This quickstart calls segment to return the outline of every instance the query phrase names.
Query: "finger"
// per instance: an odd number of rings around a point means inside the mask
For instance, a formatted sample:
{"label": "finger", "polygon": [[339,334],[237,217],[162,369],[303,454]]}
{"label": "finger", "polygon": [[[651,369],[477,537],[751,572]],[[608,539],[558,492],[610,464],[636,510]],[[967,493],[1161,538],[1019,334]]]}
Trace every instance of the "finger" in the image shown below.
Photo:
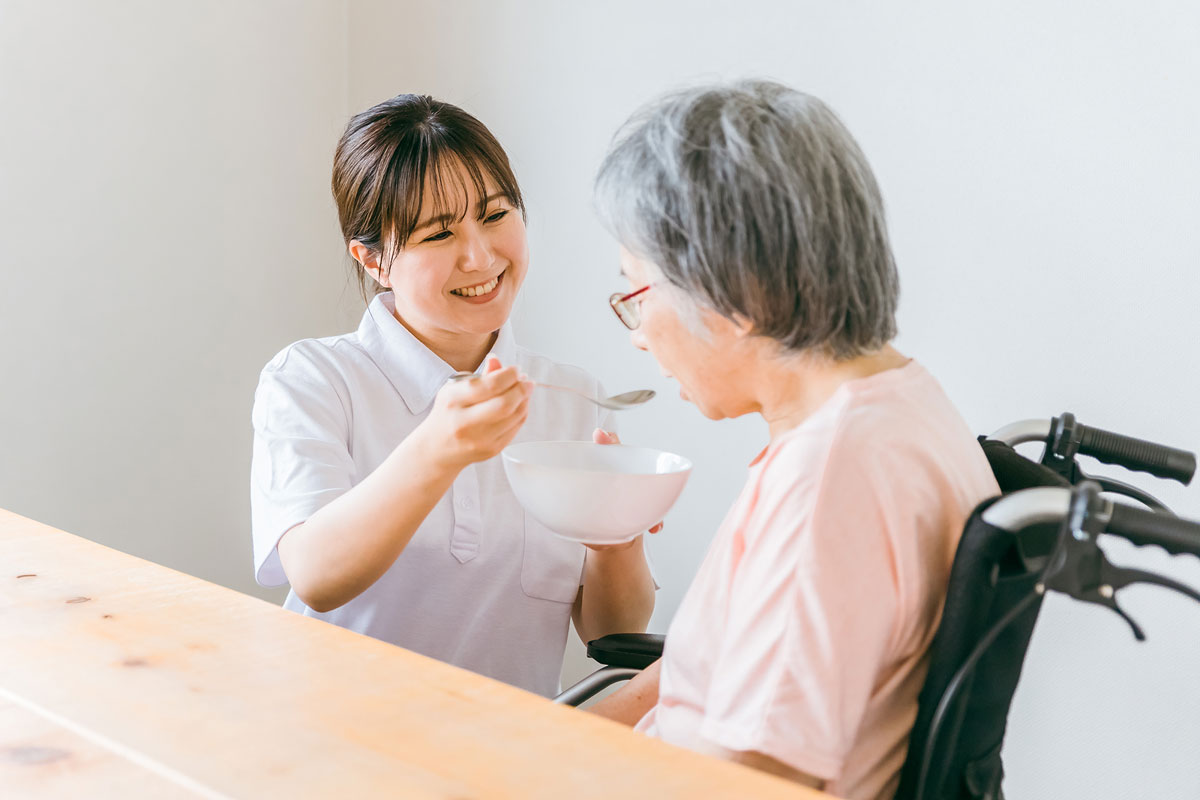
{"label": "finger", "polygon": [[510,444],[526,421],[528,416],[527,407],[523,412],[498,424],[474,429],[473,434],[477,442],[480,452],[490,455],[496,455]]}
{"label": "finger", "polygon": [[494,440],[500,449],[508,445],[523,426],[527,420],[528,416],[527,408],[523,413],[515,417],[504,427],[499,431]]}
{"label": "finger", "polygon": [[520,382],[520,374],[515,366],[494,369],[484,375],[467,381],[457,382],[466,384],[463,390],[463,394],[455,397],[460,401],[460,405],[468,406],[480,403],[495,397],[507,391]]}
{"label": "finger", "polygon": [[619,438],[616,434],[605,431],[599,428],[596,428],[593,433],[593,442],[599,444],[620,444]]}
{"label": "finger", "polygon": [[528,384],[516,383],[503,393],[464,408],[465,426],[485,428],[504,423],[528,406],[531,390]]}
{"label": "finger", "polygon": [[477,382],[477,378],[457,380],[448,381],[436,394],[447,406],[460,408],[471,405],[474,400],[476,390],[472,384]]}
{"label": "finger", "polygon": [[[530,406],[528,396],[522,397],[518,394],[515,404],[501,412],[491,419],[483,421],[483,425],[492,430],[499,432],[507,429],[514,424],[518,426],[528,417]],[[511,401],[511,397],[505,397],[506,403]]]}
{"label": "finger", "polygon": [[495,372],[501,369],[502,367],[500,360],[495,357],[489,357],[485,370],[485,374]]}
{"label": "finger", "polygon": [[498,360],[492,359],[488,365],[488,370],[478,382],[480,391],[487,397],[494,396],[506,391],[514,385],[520,383],[520,372],[516,366],[500,367]]}

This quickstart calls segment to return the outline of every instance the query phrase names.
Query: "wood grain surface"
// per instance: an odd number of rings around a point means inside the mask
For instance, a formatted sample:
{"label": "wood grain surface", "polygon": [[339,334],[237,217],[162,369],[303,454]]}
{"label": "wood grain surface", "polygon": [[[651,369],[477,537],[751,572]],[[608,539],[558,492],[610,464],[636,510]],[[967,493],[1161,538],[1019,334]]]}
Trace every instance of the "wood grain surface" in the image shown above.
{"label": "wood grain surface", "polygon": [[740,766],[686,751],[512,687],[137,558],[0,509],[0,783],[2,795],[48,797],[339,797],[581,799],[679,798],[823,798],[828,796]]}

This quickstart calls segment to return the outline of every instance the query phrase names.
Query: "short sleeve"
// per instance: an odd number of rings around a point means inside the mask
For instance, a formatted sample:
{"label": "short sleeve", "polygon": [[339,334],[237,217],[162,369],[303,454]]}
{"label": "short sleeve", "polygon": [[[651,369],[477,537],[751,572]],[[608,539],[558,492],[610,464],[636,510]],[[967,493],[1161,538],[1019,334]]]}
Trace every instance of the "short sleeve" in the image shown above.
{"label": "short sleeve", "polygon": [[284,352],[261,373],[252,411],[253,437],[251,476],[251,506],[255,579],[263,586],[276,586],[288,583],[276,547],[281,536],[353,486],[354,466],[349,450],[349,417],[333,376],[324,375],[318,364],[298,354]]}
{"label": "short sleeve", "polygon": [[759,752],[818,778],[837,779],[860,728],[893,636],[898,605],[894,572],[876,489],[852,466],[830,464],[809,482],[775,476],[777,486],[764,479],[755,511],[743,530],[749,541],[729,588],[727,635],[720,644],[699,736],[729,750]]}

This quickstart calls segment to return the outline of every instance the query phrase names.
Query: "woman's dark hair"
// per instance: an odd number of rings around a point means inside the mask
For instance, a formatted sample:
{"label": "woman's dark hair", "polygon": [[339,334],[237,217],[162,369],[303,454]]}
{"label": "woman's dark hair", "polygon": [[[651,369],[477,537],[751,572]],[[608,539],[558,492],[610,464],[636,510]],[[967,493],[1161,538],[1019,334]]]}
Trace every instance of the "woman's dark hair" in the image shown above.
{"label": "woman's dark hair", "polygon": [[[462,167],[480,199],[487,196],[486,182],[489,177],[499,192],[525,216],[522,195],[506,154],[494,136],[479,120],[456,106],[425,95],[402,94],[352,117],[336,148],[331,184],[345,243],[357,240],[379,256],[385,275],[396,252],[404,247],[421,218],[423,191],[428,184],[436,215],[451,214],[463,220],[470,208],[451,209],[449,205],[471,195],[458,167]],[[357,262],[353,262],[364,299],[368,298],[368,286],[373,286],[372,295],[382,290]]]}

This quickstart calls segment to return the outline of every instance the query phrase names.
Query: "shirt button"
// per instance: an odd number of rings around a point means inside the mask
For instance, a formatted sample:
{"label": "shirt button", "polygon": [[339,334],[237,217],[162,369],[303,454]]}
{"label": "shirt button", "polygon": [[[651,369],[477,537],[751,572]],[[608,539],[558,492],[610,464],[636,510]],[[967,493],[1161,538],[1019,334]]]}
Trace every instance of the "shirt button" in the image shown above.
{"label": "shirt button", "polygon": [[471,508],[471,503],[468,498],[460,498],[458,502],[460,507],[465,508]]}

